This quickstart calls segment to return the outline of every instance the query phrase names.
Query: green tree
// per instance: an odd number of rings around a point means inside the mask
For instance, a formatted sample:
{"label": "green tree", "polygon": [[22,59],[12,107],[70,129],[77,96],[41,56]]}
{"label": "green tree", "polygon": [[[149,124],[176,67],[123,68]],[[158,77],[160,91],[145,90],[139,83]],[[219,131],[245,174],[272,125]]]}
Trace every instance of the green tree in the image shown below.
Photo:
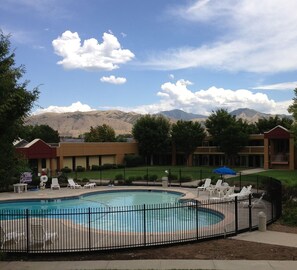
{"label": "green tree", "polygon": [[237,117],[230,115],[225,109],[219,109],[211,114],[208,118],[205,123],[208,133],[212,136],[214,144],[223,152],[225,153],[226,161],[230,164],[234,164],[234,161],[240,150],[248,144],[249,133],[243,128],[243,122],[235,119]]}
{"label": "green tree", "polygon": [[293,104],[291,104],[288,108],[288,112],[292,114],[293,118],[293,122],[292,125],[291,130],[294,134],[295,140],[295,144],[297,144],[297,86],[294,90],[295,97],[293,99]]}
{"label": "green tree", "polygon": [[293,118],[295,121],[296,123],[297,121],[297,86],[294,90],[295,97],[293,99],[293,104],[291,104],[288,108],[288,112],[292,114]]}
{"label": "green tree", "polygon": [[202,144],[202,142],[206,135],[204,129],[199,122],[196,122],[179,120],[177,123],[173,124],[172,127],[171,133],[172,141],[175,146],[177,151],[182,151],[185,155],[187,165],[191,165],[189,163],[189,158],[190,156],[198,146]]}
{"label": "green tree", "polygon": [[255,123],[258,130],[258,133],[262,133],[266,132],[270,130],[278,125],[280,125],[289,130],[291,129],[293,122],[293,120],[287,117],[284,117],[282,118],[277,115],[273,117],[271,116],[268,118],[264,118],[260,119]]}
{"label": "green tree", "polygon": [[1,151],[0,158],[0,184],[1,188],[6,189],[14,181],[13,177],[18,173],[17,168],[19,168],[20,159],[18,157],[13,146],[13,142],[19,137],[21,128],[23,124],[25,117],[27,117],[30,111],[38,97],[39,93],[37,88],[33,89],[33,91],[29,91],[26,89],[28,85],[28,81],[20,82],[20,80],[25,72],[24,66],[15,67],[15,53],[10,51],[10,45],[9,36],[5,36],[0,29],[0,147]]}
{"label": "green tree", "polygon": [[20,136],[21,138],[26,140],[29,142],[37,138],[41,139],[42,140],[47,143],[58,143],[59,141],[59,135],[58,131],[54,130],[54,129],[47,125],[39,125],[31,126],[33,125],[29,125],[27,126],[23,126]]}
{"label": "green tree", "polygon": [[144,156],[146,160],[149,164],[153,165],[153,155],[162,153],[168,149],[170,134],[170,125],[169,120],[162,116],[157,116],[145,115],[138,119],[134,125],[132,129],[132,133],[134,138],[138,141],[140,153]]}
{"label": "green tree", "polygon": [[113,142],[116,140],[115,136],[115,132],[113,128],[108,125],[104,124],[100,126],[98,126],[94,128],[91,125],[90,132],[86,133],[85,134],[85,142]]}

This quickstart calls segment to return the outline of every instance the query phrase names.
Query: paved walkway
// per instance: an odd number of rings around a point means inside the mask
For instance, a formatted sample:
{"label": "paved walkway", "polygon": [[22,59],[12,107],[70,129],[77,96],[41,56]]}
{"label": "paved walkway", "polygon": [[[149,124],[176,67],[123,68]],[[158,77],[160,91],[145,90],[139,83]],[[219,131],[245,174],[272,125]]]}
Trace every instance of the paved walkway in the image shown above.
{"label": "paved walkway", "polygon": [[220,270],[246,270],[250,269],[257,270],[297,270],[297,261],[264,261],[260,260],[256,261],[238,260],[226,261],[228,260],[122,260],[120,261],[83,261],[51,262],[0,262],[0,268],[3,270],[22,270],[26,269],[35,270],[84,270],[107,269],[111,270],[120,269],[143,269],[147,270],[172,269],[187,269]]}

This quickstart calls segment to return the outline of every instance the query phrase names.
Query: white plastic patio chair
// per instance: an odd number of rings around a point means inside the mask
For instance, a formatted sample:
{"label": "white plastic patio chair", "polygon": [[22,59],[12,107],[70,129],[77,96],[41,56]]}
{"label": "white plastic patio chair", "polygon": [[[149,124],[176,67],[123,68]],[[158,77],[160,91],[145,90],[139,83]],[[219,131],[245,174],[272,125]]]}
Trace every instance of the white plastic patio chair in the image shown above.
{"label": "white plastic patio chair", "polygon": [[94,188],[95,188],[96,184],[97,183],[87,183],[82,187],[85,188],[91,188],[89,189]]}
{"label": "white plastic patio chair", "polygon": [[211,179],[210,178],[206,178],[204,184],[201,186],[197,187],[198,195],[199,197],[199,191],[202,190],[200,191],[205,191],[206,189],[210,187],[211,183]]}
{"label": "white plastic patio chair", "polygon": [[31,224],[31,243],[34,244],[42,244],[43,249],[44,248],[47,242],[53,243],[54,241],[58,239],[58,234],[55,232],[48,232],[45,230],[43,225],[39,224]]}
{"label": "white plastic patio chair", "polygon": [[58,178],[52,178],[51,189],[60,189],[60,186],[58,182]]}
{"label": "white plastic patio chair", "polygon": [[71,178],[69,178],[68,181],[68,187],[73,188],[71,189],[81,188],[83,187],[79,184],[75,183],[73,179]]}
{"label": "white plastic patio chair", "polygon": [[15,244],[18,243],[21,239],[25,239],[26,237],[24,232],[15,232],[17,231],[9,232],[5,232],[1,225],[0,228],[0,248],[2,249],[5,243],[8,242],[13,241]]}
{"label": "white plastic patio chair", "polygon": [[[251,207],[254,208],[265,208],[266,206],[264,202],[263,203],[263,198],[265,194],[265,192],[263,192],[261,196],[262,197],[260,197],[256,199],[251,202]],[[248,201],[244,201],[243,203],[243,207],[247,207],[249,206],[249,202]]]}

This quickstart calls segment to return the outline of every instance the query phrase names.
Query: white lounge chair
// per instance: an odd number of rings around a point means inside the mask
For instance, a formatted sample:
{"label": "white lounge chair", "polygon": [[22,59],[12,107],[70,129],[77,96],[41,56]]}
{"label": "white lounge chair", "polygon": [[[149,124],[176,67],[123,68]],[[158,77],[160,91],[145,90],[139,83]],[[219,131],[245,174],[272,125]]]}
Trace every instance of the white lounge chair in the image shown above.
{"label": "white lounge chair", "polygon": [[206,189],[210,187],[211,183],[211,179],[210,178],[206,178],[204,184],[201,186],[197,187],[198,194],[199,196],[199,191],[202,190],[200,191],[205,191]]}
{"label": "white lounge chair", "polygon": [[233,198],[238,197],[236,198],[242,199],[249,196],[250,193],[251,195],[251,191],[252,185],[251,185],[247,187],[243,186],[243,187],[239,193],[236,193],[229,195],[229,198]]}
{"label": "white lounge chair", "polygon": [[226,193],[222,193],[225,191],[221,191],[220,190],[219,195],[218,197],[210,197],[210,200],[218,200],[227,201],[231,199],[230,195],[234,194],[234,192],[235,186],[231,186],[233,187],[228,187],[228,190],[227,188]]}
{"label": "white lounge chair", "polygon": [[54,241],[58,239],[58,234],[55,232],[48,232],[45,230],[43,225],[39,224],[31,224],[31,243],[34,244],[42,244],[44,249],[47,242],[53,243]]}
{"label": "white lounge chair", "polygon": [[81,188],[83,187],[79,184],[75,183],[73,179],[71,178],[69,178],[68,181],[68,187],[73,188],[71,189]]}
{"label": "white lounge chair", "polygon": [[222,186],[222,179],[218,179],[215,185],[212,185],[208,188],[209,192],[209,196],[212,196],[220,190]]}
{"label": "white lounge chair", "polygon": [[[264,208],[266,207],[264,201],[263,203],[263,198],[265,194],[266,193],[262,193],[261,197],[260,197],[256,199],[251,202],[251,207],[254,208]],[[248,201],[244,201],[243,203],[243,207],[247,207],[249,206],[249,202]]]}
{"label": "white lounge chair", "polygon": [[60,189],[60,186],[58,182],[58,178],[52,178],[51,189]]}
{"label": "white lounge chair", "polygon": [[87,183],[82,187],[85,188],[91,188],[89,189],[94,188],[95,188],[96,184],[97,183]]}
{"label": "white lounge chair", "polygon": [[0,248],[2,249],[5,243],[8,242],[13,241],[14,243],[18,243],[21,239],[25,239],[25,233],[23,232],[15,232],[17,231],[9,232],[5,232],[1,226],[0,227]]}

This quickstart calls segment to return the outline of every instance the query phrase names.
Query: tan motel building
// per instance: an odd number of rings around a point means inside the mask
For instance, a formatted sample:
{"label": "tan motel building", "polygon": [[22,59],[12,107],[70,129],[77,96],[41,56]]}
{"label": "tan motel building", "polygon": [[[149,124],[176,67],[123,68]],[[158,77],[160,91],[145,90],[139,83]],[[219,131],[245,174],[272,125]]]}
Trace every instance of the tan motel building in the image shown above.
{"label": "tan motel building", "polygon": [[[61,142],[57,144],[48,144],[38,138],[30,142],[17,145],[16,150],[28,159],[30,166],[39,172],[43,169],[47,169],[48,171],[53,173],[59,171],[65,167],[75,170],[80,165],[88,170],[94,165],[115,164],[124,164],[124,159],[125,155],[138,155],[138,142],[105,142],[101,143],[93,142]],[[251,134],[249,140],[249,144],[238,153],[237,166],[244,167],[261,167],[265,169],[276,169],[293,170],[297,167],[295,153],[296,149],[294,143],[294,138],[293,134],[282,126],[278,126],[263,134]],[[224,165],[224,153],[220,152],[216,146],[212,145],[211,138],[206,138],[202,146],[197,147],[190,159],[190,165],[195,166],[217,166]],[[171,160],[171,164],[165,165],[183,165],[182,153],[177,153],[173,151],[165,154],[172,157],[167,160]]]}

